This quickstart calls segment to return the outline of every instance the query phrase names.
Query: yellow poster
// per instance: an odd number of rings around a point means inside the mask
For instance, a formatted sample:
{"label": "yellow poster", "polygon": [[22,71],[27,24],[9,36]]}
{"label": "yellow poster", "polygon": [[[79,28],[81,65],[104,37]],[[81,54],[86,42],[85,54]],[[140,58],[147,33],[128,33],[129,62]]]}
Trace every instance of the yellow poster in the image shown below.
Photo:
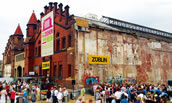
{"label": "yellow poster", "polygon": [[45,69],[50,69],[50,61],[46,61],[48,62],[42,62],[42,67],[43,71]]}
{"label": "yellow poster", "polygon": [[110,64],[110,57],[108,56],[102,56],[92,55],[88,55],[88,60],[89,64]]}

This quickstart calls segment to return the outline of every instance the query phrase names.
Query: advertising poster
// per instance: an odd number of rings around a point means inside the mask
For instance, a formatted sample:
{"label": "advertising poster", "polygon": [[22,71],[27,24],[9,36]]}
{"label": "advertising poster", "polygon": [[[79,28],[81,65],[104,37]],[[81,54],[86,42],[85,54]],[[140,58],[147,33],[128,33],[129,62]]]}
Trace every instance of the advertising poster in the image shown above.
{"label": "advertising poster", "polygon": [[52,55],[53,55],[53,51],[54,43],[53,44],[54,36],[53,38],[54,30],[53,26],[54,24],[53,15],[53,11],[47,14],[47,15],[42,18],[41,27],[42,32],[41,33],[41,57]]}
{"label": "advertising poster", "polygon": [[43,71],[45,69],[50,69],[50,61],[46,61],[48,62],[42,62],[42,67]]}

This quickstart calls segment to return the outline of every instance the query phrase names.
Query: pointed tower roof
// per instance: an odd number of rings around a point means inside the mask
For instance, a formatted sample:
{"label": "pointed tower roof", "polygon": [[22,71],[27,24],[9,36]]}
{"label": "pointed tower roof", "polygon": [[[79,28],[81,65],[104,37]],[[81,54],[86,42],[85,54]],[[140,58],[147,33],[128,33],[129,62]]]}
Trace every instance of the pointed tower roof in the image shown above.
{"label": "pointed tower roof", "polygon": [[34,11],[33,12],[29,20],[28,24],[36,24],[37,23],[37,19],[35,14]]}
{"label": "pointed tower roof", "polygon": [[23,35],[22,31],[19,24],[18,23],[18,28],[17,26],[16,30],[14,34],[19,34]]}

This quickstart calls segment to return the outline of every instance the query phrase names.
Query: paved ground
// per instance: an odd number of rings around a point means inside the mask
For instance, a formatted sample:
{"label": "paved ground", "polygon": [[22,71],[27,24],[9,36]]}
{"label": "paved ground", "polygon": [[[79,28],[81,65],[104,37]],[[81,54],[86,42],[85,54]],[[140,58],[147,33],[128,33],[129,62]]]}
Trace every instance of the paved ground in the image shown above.
{"label": "paved ground", "polygon": [[[86,94],[85,97],[85,99],[86,103],[89,103],[87,102],[91,99],[94,100],[94,97],[90,95]],[[67,103],[75,103],[77,99],[73,100],[71,100]],[[46,103],[46,101],[37,101],[39,102],[35,102],[38,103]],[[92,103],[97,103],[95,101]]]}
{"label": "paved ground", "polygon": [[[90,103],[88,102],[90,99],[93,100],[93,103],[96,103],[96,101],[94,101],[94,97],[90,95],[86,94],[85,96],[85,100],[86,102],[84,103]],[[67,103],[75,103],[76,102],[76,98],[75,100],[71,100]],[[42,100],[40,101],[35,102],[38,103],[46,103],[45,99],[44,101]],[[167,103],[172,103],[172,102],[168,101]],[[10,103],[10,101],[6,102],[9,103]],[[30,101],[30,103],[31,103],[31,102]]]}
{"label": "paved ground", "polygon": [[[87,102],[91,99],[94,100],[94,98],[93,96],[87,94],[86,93],[85,98],[86,103],[89,103]],[[42,100],[40,101],[36,101],[36,103],[46,103],[46,100]],[[76,98],[75,100],[71,100],[67,103],[75,103],[76,102]],[[94,101],[93,101],[93,103],[97,103]],[[10,101],[6,102],[9,103],[10,103]],[[31,103],[31,102],[30,101],[30,103]]]}
{"label": "paved ground", "polygon": [[[94,96],[88,95],[89,94],[85,95],[85,99],[86,103],[90,103],[87,101],[92,100],[93,100],[93,103],[97,103],[94,101]],[[75,103],[76,101],[77,100],[73,100],[69,101],[69,103]]]}

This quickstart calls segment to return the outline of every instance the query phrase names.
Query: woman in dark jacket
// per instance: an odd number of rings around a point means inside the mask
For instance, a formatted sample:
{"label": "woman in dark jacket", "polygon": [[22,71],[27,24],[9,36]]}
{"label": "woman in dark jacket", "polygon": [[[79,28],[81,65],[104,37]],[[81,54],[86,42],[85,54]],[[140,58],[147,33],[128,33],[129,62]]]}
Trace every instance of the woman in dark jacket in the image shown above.
{"label": "woman in dark jacket", "polygon": [[51,103],[51,93],[50,89],[48,89],[47,94],[47,103]]}

